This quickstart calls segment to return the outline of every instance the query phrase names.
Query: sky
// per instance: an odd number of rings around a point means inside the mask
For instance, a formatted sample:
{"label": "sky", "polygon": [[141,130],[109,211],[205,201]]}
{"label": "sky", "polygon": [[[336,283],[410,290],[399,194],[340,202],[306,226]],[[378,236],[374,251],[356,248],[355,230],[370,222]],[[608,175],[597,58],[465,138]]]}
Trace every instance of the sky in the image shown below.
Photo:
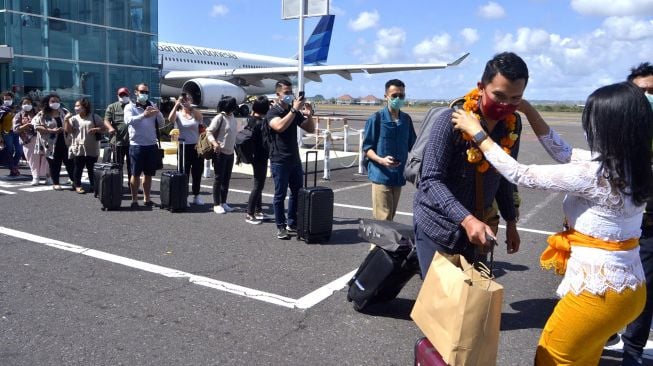
{"label": "sky", "polygon": [[[370,95],[383,96],[385,82],[396,77],[406,83],[407,99],[454,99],[475,87],[481,76],[486,62],[499,52],[512,51],[522,57],[528,65],[530,78],[524,97],[533,100],[584,101],[590,93],[601,86],[625,80],[631,68],[644,61],[653,62],[653,0],[498,0],[492,1],[460,0],[456,1],[424,0],[384,1],[374,0],[330,0],[330,13],[336,15],[327,64],[452,62],[467,52],[471,55],[458,66],[446,69],[378,74],[353,74],[353,80],[349,81],[335,75],[324,75],[322,83],[308,82],[305,87],[307,96],[322,95],[328,98],[348,94],[356,98]],[[298,53],[299,23],[298,19],[282,20],[280,0],[192,0],[184,1],[160,0],[158,4],[159,18],[159,41],[291,58]],[[319,18],[305,18],[305,40],[309,36]]]}

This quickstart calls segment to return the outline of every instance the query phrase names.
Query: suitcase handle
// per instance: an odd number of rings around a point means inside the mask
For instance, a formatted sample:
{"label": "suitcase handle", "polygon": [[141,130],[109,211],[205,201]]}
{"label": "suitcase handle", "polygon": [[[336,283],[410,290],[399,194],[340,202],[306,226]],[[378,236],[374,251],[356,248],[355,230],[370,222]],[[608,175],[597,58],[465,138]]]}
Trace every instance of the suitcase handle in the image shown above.
{"label": "suitcase handle", "polygon": [[182,173],[185,168],[185,139],[179,137],[178,142],[181,142],[181,148],[182,152],[181,157],[181,164],[179,164],[179,145],[177,152],[178,172]]}
{"label": "suitcase handle", "polygon": [[308,168],[309,157],[310,153],[315,155],[314,166],[314,174],[313,172],[314,179],[314,183],[313,187],[317,187],[317,171],[318,155],[318,151],[316,150],[308,150],[310,151],[306,151],[305,170],[304,181],[304,187],[308,187],[308,173],[309,175]]}

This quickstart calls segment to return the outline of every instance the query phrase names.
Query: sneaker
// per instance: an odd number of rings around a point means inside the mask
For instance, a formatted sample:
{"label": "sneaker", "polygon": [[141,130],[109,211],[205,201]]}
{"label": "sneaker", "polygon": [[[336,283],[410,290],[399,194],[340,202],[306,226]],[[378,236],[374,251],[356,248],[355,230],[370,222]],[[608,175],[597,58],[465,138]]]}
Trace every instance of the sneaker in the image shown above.
{"label": "sneaker", "polygon": [[130,205],[130,208],[138,208],[139,206],[138,202],[136,201],[132,201]]}
{"label": "sneaker", "polygon": [[215,207],[214,205],[213,211],[217,214],[225,214],[226,212],[222,205],[216,205]]}
{"label": "sneaker", "polygon": [[262,224],[262,221],[258,219],[254,216],[252,216],[248,214],[246,214],[246,223],[253,224],[253,225],[257,225]]}
{"label": "sneaker", "polygon": [[37,178],[33,178],[32,182],[31,183],[32,186],[36,186],[39,185],[39,179]]}
{"label": "sneaker", "polygon": [[261,220],[270,220],[274,219],[274,216],[265,214],[261,212],[258,212],[254,215],[256,219]]}
{"label": "sneaker", "polygon": [[605,350],[611,350],[616,351],[623,350],[624,343],[621,339],[621,336],[617,333],[610,337],[606,343],[604,347]]}
{"label": "sneaker", "polygon": [[279,228],[277,232],[277,238],[281,240],[288,240],[290,239],[290,235],[288,234],[287,230],[283,228]]}
{"label": "sneaker", "polygon": [[151,201],[146,201],[144,202],[144,206],[149,207],[155,207],[156,205],[153,201],[149,200]]}
{"label": "sneaker", "polygon": [[223,209],[227,212],[230,212],[234,211],[234,208],[231,208],[227,203],[223,203],[222,205]]}
{"label": "sneaker", "polygon": [[288,233],[289,234],[294,235],[292,234],[297,234],[297,229],[296,227],[286,226],[286,230]]}
{"label": "sneaker", "polygon": [[192,203],[196,205],[202,205],[204,204],[203,200],[202,200],[200,195],[194,195],[194,197]]}
{"label": "sneaker", "polygon": [[47,177],[45,181],[45,185],[52,185],[53,183],[53,182],[52,178],[48,177]]}

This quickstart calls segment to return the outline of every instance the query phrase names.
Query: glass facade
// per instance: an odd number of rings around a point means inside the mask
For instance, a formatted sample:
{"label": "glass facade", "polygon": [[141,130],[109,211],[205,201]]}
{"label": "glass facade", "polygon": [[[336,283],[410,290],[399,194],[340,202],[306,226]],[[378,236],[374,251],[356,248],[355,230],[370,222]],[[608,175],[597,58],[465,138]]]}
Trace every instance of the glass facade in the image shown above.
{"label": "glass facade", "polygon": [[152,98],[159,99],[159,65],[157,45],[158,24],[157,19],[158,6],[155,0],[3,0],[4,7],[0,8],[0,43],[13,48],[14,59],[8,64],[0,64],[0,90],[13,90],[18,96],[29,95],[37,99],[52,92],[59,94],[65,106],[71,107],[79,97],[88,97],[96,111],[102,114],[107,105],[117,100],[115,93],[119,87],[127,86],[131,91],[135,84],[142,82],[149,84]]}

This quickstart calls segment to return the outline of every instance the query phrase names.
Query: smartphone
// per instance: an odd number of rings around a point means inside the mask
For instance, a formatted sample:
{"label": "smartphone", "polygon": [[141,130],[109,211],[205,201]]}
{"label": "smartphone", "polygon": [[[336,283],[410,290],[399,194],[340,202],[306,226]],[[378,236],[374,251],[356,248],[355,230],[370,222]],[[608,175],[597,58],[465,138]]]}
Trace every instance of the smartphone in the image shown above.
{"label": "smartphone", "polygon": [[304,91],[299,91],[298,96],[298,98],[301,99],[299,100],[304,99],[305,93]]}

